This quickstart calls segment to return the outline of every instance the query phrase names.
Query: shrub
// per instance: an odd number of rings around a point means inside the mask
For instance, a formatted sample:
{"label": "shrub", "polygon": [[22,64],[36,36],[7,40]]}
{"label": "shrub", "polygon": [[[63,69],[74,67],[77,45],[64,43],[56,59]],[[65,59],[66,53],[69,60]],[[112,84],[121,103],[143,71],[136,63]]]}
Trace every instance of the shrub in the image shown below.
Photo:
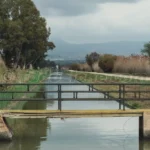
{"label": "shrub", "polygon": [[74,70],[78,70],[79,72],[80,68],[79,64],[72,64],[69,68],[69,69]]}
{"label": "shrub", "polygon": [[116,56],[115,55],[107,54],[103,54],[105,55],[101,55],[99,61],[99,67],[105,72],[110,72],[108,73],[112,72],[113,68],[114,68],[114,64],[116,60]]}
{"label": "shrub", "polygon": [[103,73],[103,71],[99,66],[99,62],[97,62],[93,64],[92,67],[94,71],[94,72],[98,72]]}
{"label": "shrub", "polygon": [[80,70],[83,71],[91,72],[91,67],[86,63],[82,63],[84,64],[79,64]]}
{"label": "shrub", "polygon": [[98,53],[94,52],[90,53],[92,54],[86,55],[86,60],[87,64],[91,67],[92,72],[94,72],[93,65],[95,63],[99,60],[99,56],[100,56]]}

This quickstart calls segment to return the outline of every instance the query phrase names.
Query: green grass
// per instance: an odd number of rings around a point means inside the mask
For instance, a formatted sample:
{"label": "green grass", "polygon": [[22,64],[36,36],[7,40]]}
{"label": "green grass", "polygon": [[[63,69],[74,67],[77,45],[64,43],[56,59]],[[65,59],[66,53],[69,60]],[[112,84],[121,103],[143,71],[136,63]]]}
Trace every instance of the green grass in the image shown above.
{"label": "green grass", "polygon": [[[17,79],[15,83],[18,83],[18,81],[23,81],[20,83],[39,83],[44,81],[50,73],[50,70],[48,69],[43,69],[39,70],[30,70],[24,71],[24,74],[22,74]],[[8,101],[1,101],[0,104],[0,109],[11,109],[20,108],[20,104],[21,106],[26,102],[19,102],[21,103],[10,101],[12,102]],[[3,88],[3,90],[1,87],[1,90],[8,91],[27,91],[27,86],[22,85],[19,85],[15,86],[8,86]],[[19,94],[13,94],[14,98],[21,98],[19,97],[29,98],[33,97],[37,94],[35,93],[31,93],[27,94],[21,93],[17,93]],[[0,98],[3,99],[11,99],[12,97],[12,93],[0,93]],[[31,86],[30,89],[31,91],[35,90],[33,91],[38,91],[43,87],[37,86]],[[12,105],[13,104],[15,105]]]}

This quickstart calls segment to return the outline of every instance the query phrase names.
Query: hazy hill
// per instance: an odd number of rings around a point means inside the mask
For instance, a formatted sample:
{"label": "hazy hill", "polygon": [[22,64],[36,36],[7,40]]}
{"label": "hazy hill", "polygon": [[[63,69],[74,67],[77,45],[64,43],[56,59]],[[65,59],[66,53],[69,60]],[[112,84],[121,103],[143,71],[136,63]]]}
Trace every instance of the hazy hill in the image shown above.
{"label": "hazy hill", "polygon": [[53,58],[60,57],[58,58],[71,59],[84,59],[86,55],[87,54],[91,52],[106,53],[114,54],[119,55],[125,55],[136,54],[140,54],[141,49],[142,49],[145,42],[143,41],[136,41],[130,42],[126,41],[118,42],[98,43],[84,44],[73,44],[65,42],[60,40],[55,40],[57,41],[54,41],[56,48],[52,51],[49,52],[49,57]]}

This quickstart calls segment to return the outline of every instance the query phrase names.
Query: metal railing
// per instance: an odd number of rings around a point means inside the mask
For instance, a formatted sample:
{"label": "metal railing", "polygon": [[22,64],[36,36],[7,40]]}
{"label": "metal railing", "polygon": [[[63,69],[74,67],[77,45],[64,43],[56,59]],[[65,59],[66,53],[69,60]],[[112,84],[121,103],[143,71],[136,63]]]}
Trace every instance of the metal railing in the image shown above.
{"label": "metal railing", "polygon": [[[24,83],[22,84],[8,84],[0,83],[0,101],[49,101],[53,100],[54,101],[58,101],[58,109],[61,110],[62,108],[62,101],[113,101],[115,100],[119,102],[119,109],[122,109],[121,107],[123,106],[123,110],[125,110],[125,105],[126,101],[149,101],[150,99],[150,84],[140,84],[112,83],[107,84],[105,83],[53,83],[33,84]],[[99,93],[103,94],[98,97],[92,96],[94,97],[86,97],[86,93]],[[72,97],[67,98],[63,97],[63,93],[71,93]],[[74,90],[75,86],[79,87],[81,86],[85,86],[86,88],[81,89],[83,90]],[[54,98],[49,97],[51,96],[46,96],[50,93],[56,93],[57,96]],[[72,87],[73,90],[65,90],[65,87]],[[35,97],[32,95],[39,93],[41,97]],[[85,97],[80,98],[78,94],[83,94],[83,92]],[[43,88],[41,87],[45,87],[45,89],[41,91],[40,88]],[[54,91],[53,89],[52,91],[51,87],[55,87]]]}

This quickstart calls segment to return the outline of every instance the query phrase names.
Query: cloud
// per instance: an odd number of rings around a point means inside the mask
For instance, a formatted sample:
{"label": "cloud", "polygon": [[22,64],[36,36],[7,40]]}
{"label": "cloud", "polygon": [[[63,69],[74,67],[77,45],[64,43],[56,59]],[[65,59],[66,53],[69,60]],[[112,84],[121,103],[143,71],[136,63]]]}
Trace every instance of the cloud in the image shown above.
{"label": "cloud", "polygon": [[39,0],[33,0],[37,6],[41,11],[43,16],[76,16],[85,14],[97,11],[98,9],[98,4],[107,3],[133,3],[138,1],[140,0],[43,0],[45,1]]}
{"label": "cloud", "polygon": [[54,35],[63,39],[67,41],[78,43],[100,42],[113,41],[121,41],[125,40],[128,41],[133,40],[131,41],[138,40],[149,40],[150,38],[150,19],[149,21],[150,15],[150,0],[142,0],[137,3],[111,3],[107,3],[97,4],[98,11],[97,11],[93,13],[87,13],[83,15],[75,16],[59,16],[57,17],[53,16],[47,17],[48,24],[52,29],[52,35]]}

